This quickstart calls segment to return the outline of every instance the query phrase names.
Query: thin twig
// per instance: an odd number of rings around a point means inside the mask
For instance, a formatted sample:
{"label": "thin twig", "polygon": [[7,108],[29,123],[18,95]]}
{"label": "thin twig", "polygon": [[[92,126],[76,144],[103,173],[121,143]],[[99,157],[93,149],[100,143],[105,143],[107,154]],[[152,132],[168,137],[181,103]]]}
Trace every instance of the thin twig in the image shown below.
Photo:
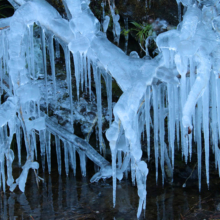
{"label": "thin twig", "polygon": [[142,46],[140,42],[139,45],[144,52],[146,53],[146,51]]}
{"label": "thin twig", "polygon": [[183,185],[186,184],[187,180],[191,177],[198,163],[199,162],[196,162],[190,174],[186,180],[185,181]]}
{"label": "thin twig", "polygon": [[92,132],[93,128],[95,125],[97,121],[98,117],[98,115],[96,115],[95,120],[94,118],[93,123],[87,135],[86,140],[88,141],[90,133]]}
{"label": "thin twig", "polygon": [[0,27],[0,30],[6,29],[10,27],[11,26],[7,26],[3,27]]}

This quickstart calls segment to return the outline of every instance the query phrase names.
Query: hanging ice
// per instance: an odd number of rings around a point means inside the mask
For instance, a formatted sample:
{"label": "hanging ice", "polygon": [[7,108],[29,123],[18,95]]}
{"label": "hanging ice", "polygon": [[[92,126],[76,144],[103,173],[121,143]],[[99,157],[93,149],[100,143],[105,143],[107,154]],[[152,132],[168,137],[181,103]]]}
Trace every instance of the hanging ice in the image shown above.
{"label": "hanging ice", "polygon": [[[38,169],[38,163],[34,161],[36,154],[36,133],[39,133],[42,160],[47,162],[48,172],[51,173],[51,133],[55,136],[58,170],[60,175],[62,169],[61,146],[64,146],[65,173],[69,174],[69,164],[76,175],[76,151],[79,155],[82,175],[86,176],[86,158],[90,159],[101,168],[92,178],[91,183],[103,178],[113,177],[113,206],[115,206],[117,180],[121,180],[126,172],[130,170],[133,184],[137,184],[139,199],[137,218],[146,206],[146,180],[148,172],[147,164],[142,161],[143,150],[141,144],[141,138],[146,124],[148,158],[150,157],[151,125],[154,131],[154,150],[156,173],[156,183],[158,179],[158,163],[161,167],[163,180],[165,175],[164,164],[168,166],[171,179],[175,158],[175,139],[179,143],[179,136],[181,131],[181,147],[186,163],[192,154],[192,140],[196,141],[197,147],[199,190],[201,190],[202,145],[202,130],[204,135],[205,145],[205,162],[207,183],[209,184],[209,138],[214,143],[215,165],[219,167],[219,150],[217,146],[220,132],[220,97],[219,88],[220,56],[219,47],[220,19],[218,14],[220,3],[216,1],[210,1],[202,2],[199,7],[191,1],[186,0],[178,1],[178,8],[182,3],[186,10],[182,20],[179,10],[179,17],[182,21],[175,30],[164,32],[157,37],[156,42],[160,53],[153,59],[141,59],[137,52],[133,52],[128,56],[106,38],[106,33],[110,19],[106,15],[103,25],[104,33],[100,31],[100,24],[89,8],[89,1],[73,0],[65,0],[64,4],[69,20],[64,19],[56,10],[45,1],[36,1],[10,0],[17,9],[12,17],[7,19],[0,19],[0,27],[5,28],[0,31],[0,65],[1,95],[3,90],[10,96],[0,107],[0,185],[5,191],[7,183],[12,191],[18,184],[21,191],[24,191],[29,168]],[[110,144],[112,159],[112,166],[95,150],[84,140],[77,137],[73,134],[73,129],[75,105],[80,105],[80,93],[89,91],[90,100],[93,100],[92,83],[92,74],[95,78],[97,103],[98,133],[100,147],[105,151],[102,128],[103,112],[101,95],[102,89],[101,78],[105,79],[107,91],[108,107],[107,114],[110,126],[105,133]],[[15,183],[12,174],[12,165],[14,154],[10,146],[12,138],[16,132],[19,160],[21,164],[20,153],[20,145],[22,132],[24,136],[27,158],[20,176]],[[58,112],[63,106],[64,93],[68,93],[68,104],[64,105],[71,115],[64,129],[54,117],[45,116],[42,111],[46,110],[48,116],[50,110]],[[59,57],[60,46],[64,49],[66,69],[66,84],[61,88],[57,75],[55,57]],[[119,42],[120,32],[119,15],[115,13],[114,1],[110,7],[113,23],[113,29],[115,40]],[[114,117],[112,117],[112,77],[116,81],[123,93],[113,108]],[[33,28],[34,23],[41,27],[41,40],[36,38]],[[168,134],[169,146],[166,145],[164,136],[165,132],[166,118],[168,118]],[[74,103],[72,89],[76,86],[78,102]],[[164,29],[168,26],[165,20],[157,20]],[[51,78],[48,73],[47,55],[50,59]],[[43,87],[40,79],[44,75]],[[7,167],[7,178],[5,174],[5,163]],[[41,41],[42,51],[38,45]],[[71,83],[76,79],[76,85]],[[70,67],[73,61],[74,68]]]}

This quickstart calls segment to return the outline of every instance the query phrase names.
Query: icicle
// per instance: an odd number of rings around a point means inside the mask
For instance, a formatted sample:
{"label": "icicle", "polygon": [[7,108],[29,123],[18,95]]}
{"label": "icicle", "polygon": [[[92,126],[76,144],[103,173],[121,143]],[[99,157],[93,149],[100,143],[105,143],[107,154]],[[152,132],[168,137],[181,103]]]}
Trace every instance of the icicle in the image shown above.
{"label": "icicle", "polygon": [[[0,95],[2,95],[3,87],[2,88],[3,77],[3,73],[2,64],[2,60],[0,57],[0,81],[1,79],[0,86]],[[0,100],[0,104],[1,106],[1,102]]]}
{"label": "icicle", "polygon": [[13,185],[14,179],[12,175],[12,165],[14,158],[14,152],[10,149],[8,148],[6,155],[5,153],[7,165],[7,184],[9,187],[12,183]]}
{"label": "icicle", "polygon": [[159,113],[159,121],[160,127],[159,125],[160,141],[160,161],[162,173],[162,185],[164,185],[165,172],[164,169],[164,133],[165,135],[164,126],[164,90],[163,85],[160,85],[159,90],[160,88],[159,101],[160,110]]}
{"label": "icicle", "polygon": [[169,113],[168,122],[169,140],[169,144],[172,154],[172,167],[174,170],[174,154],[175,150],[174,146],[175,134],[175,103],[174,90],[174,86],[170,84],[169,83],[167,87],[168,91],[168,99],[169,105],[168,103]]}
{"label": "icicle", "polygon": [[85,91],[87,95],[87,60],[85,52],[83,58],[83,64],[84,62],[83,67],[84,65],[84,70],[85,84]]}
{"label": "icicle", "polygon": [[147,87],[145,94],[145,121],[146,125],[147,141],[147,148],[148,158],[148,162],[150,159],[150,106],[151,90],[150,92],[151,88],[152,87],[148,86]]}
{"label": "icicle", "polygon": [[[187,163],[188,157],[188,137],[185,135],[188,133],[187,130],[189,128],[184,128],[182,122],[181,125],[181,138],[182,150],[183,154],[185,157],[185,163]],[[183,73],[181,75],[181,85],[180,89],[181,97],[181,113],[183,109],[186,101],[186,75],[187,74]]]}
{"label": "icicle", "polygon": [[68,148],[67,143],[64,139],[63,144],[64,142],[64,152],[65,166],[66,175],[68,176],[69,174],[69,161]]}
{"label": "icicle", "polygon": [[40,117],[40,100],[38,100],[36,104],[37,104],[37,110],[38,108],[37,113],[36,115],[39,117]]}
{"label": "icicle", "polygon": [[78,150],[79,155],[80,159],[80,164],[82,177],[83,175],[85,178],[86,174],[86,156],[84,151]]}
{"label": "icicle", "polygon": [[41,154],[42,166],[44,172],[45,169],[45,157],[46,141],[46,136],[45,138],[46,134],[46,130],[42,130],[40,131],[39,132],[40,146]]}
{"label": "icicle", "polygon": [[60,144],[60,140],[58,136],[56,134],[55,138],[56,146],[57,161],[58,167],[58,172],[60,176],[61,174],[62,169],[61,158],[61,153]]}
{"label": "icicle", "polygon": [[116,150],[115,146],[113,149],[111,146],[112,165],[112,169],[113,185],[113,208],[115,207],[116,201]]}
{"label": "icicle", "polygon": [[174,87],[175,108],[175,117],[176,117],[175,121],[176,127],[175,125],[176,129],[176,137],[178,149],[179,150],[180,137],[179,136],[179,128],[180,126],[179,125],[181,116],[180,118],[180,101],[179,96],[180,98],[179,93],[180,89],[176,87]]}
{"label": "icicle", "polygon": [[117,154],[118,156],[118,164],[117,165],[119,169],[121,168],[122,164],[122,151],[119,150]]}
{"label": "icicle", "polygon": [[16,139],[17,143],[18,157],[18,163],[20,167],[21,165],[21,136],[20,123],[19,119],[15,119],[17,120],[16,123]]}
{"label": "icicle", "polygon": [[70,145],[68,146],[70,158],[71,166],[73,170],[74,176],[76,176],[76,159],[75,146],[73,145],[69,142],[66,144]]}
{"label": "icicle", "polygon": [[3,30],[2,34],[3,32],[3,59],[4,71],[4,75],[9,72],[8,69],[8,58],[9,60],[8,55],[8,40],[6,36],[7,36]]}
{"label": "icicle", "polygon": [[35,70],[35,66],[34,51],[34,43],[33,39],[34,41],[33,30],[33,24],[29,25],[28,24],[29,38],[29,43],[30,51],[30,55],[29,59],[30,59],[29,65],[30,63],[30,68],[29,68],[31,75],[32,78],[36,79]]}
{"label": "icicle", "polygon": [[101,3],[102,11],[102,22],[104,20],[105,16],[105,3],[103,2]]}
{"label": "icicle", "polygon": [[55,41],[55,46],[56,54],[56,58],[60,58],[60,46],[58,41],[56,39]]}
{"label": "icicle", "polygon": [[219,138],[220,136],[220,88],[219,90],[220,86],[220,80],[218,77],[216,80],[216,96],[217,110],[217,114],[218,118],[217,116],[218,124],[218,128]]}
{"label": "icicle", "polygon": [[[195,81],[195,66],[194,62],[193,57],[190,57],[189,62],[190,60],[190,87],[191,89]],[[195,112],[194,110],[193,117],[195,117]]]}
{"label": "icicle", "polygon": [[158,99],[157,101],[158,97],[157,86],[155,85],[152,86],[153,90],[153,100],[154,116],[154,143],[155,155],[155,159],[156,175],[156,184],[158,180]]}
{"label": "icicle", "polygon": [[111,125],[112,119],[112,77],[111,75],[107,73],[107,86],[106,84],[107,89],[107,93],[108,109],[109,121],[109,125]]}
{"label": "icicle", "polygon": [[90,59],[88,56],[87,61],[88,68],[87,66],[88,72],[89,86],[89,92],[90,102],[91,100],[91,66]]}
{"label": "icicle", "polygon": [[205,158],[206,174],[206,178],[208,187],[209,189],[209,83],[206,88],[202,97],[203,111],[203,129],[204,133],[205,147]]}
{"label": "icicle", "polygon": [[54,94],[54,98],[55,108],[57,105],[57,97],[56,93],[57,95],[56,86],[56,81],[55,66],[54,48],[53,43],[53,36],[54,35],[50,34],[48,40],[48,46],[49,50],[50,60],[52,75],[53,82]]}
{"label": "icicle", "polygon": [[[188,147],[189,151],[188,149],[189,155],[189,159],[191,163],[192,151],[192,132],[188,132]],[[186,94],[188,95],[191,89],[190,85],[191,83],[191,78],[190,80],[188,76],[187,78],[187,90]]]}
{"label": "icicle", "polygon": [[80,55],[79,59],[80,57],[79,62],[80,70],[81,84],[81,90],[83,93],[84,89],[84,64],[83,60],[84,54],[82,53],[80,53]]}
{"label": "icicle", "polygon": [[51,143],[50,145],[51,139],[51,135],[49,131],[46,131],[46,149],[47,157],[48,171],[49,175],[51,172]]}
{"label": "icicle", "polygon": [[101,153],[103,149],[104,156],[106,152],[104,151],[107,149],[104,149],[104,145],[102,143],[102,113],[101,96],[101,76],[100,69],[96,67],[93,63],[93,71],[96,87],[97,106],[98,116],[98,121],[99,137],[99,141],[100,151]]}
{"label": "icicle", "polygon": [[66,69],[67,77],[67,83],[69,91],[68,92],[70,99],[70,120],[72,126],[73,124],[73,104],[72,89],[72,79],[71,72],[70,57],[70,52],[68,48],[68,46],[66,46],[64,50],[65,56]]}
{"label": "icicle", "polygon": [[41,29],[41,40],[43,53],[43,57],[44,73],[45,87],[46,91],[45,93],[46,99],[46,103],[47,113],[48,115],[48,92],[47,77],[47,66],[46,55],[46,51],[45,36],[45,31],[42,27]]}
{"label": "icicle", "polygon": [[[0,175],[2,178],[3,188],[4,193],[6,188],[5,183],[6,182],[5,175],[5,165],[4,167],[5,163],[5,158],[3,153],[2,156],[0,158],[0,163],[1,175]],[[1,184],[1,180],[0,182]]]}
{"label": "icicle", "polygon": [[78,53],[74,53],[73,55],[74,59],[75,75],[76,80],[77,94],[77,98],[79,102],[79,94],[80,78],[80,68],[79,64],[80,58]]}
{"label": "icicle", "polygon": [[[33,155],[35,154],[35,157],[37,161],[37,153],[36,138],[35,132],[33,129],[31,132],[31,147],[34,154]],[[35,159],[33,158],[32,158],[33,160]]]}
{"label": "icicle", "polygon": [[212,137],[212,142],[214,146],[215,162],[215,167],[217,170],[217,165],[218,147],[218,141],[217,124],[217,112],[216,93],[216,86],[217,82],[213,73],[211,73],[211,87],[210,85],[211,91],[211,107],[212,105],[211,114],[211,119]]}
{"label": "icicle", "polygon": [[202,169],[201,164],[202,156],[202,152],[201,135],[201,104],[202,106],[201,101],[200,99],[197,104],[196,113],[196,124],[195,124],[197,127],[197,136],[196,134],[197,138],[197,152],[198,168],[198,173],[199,187],[199,191],[201,191],[201,173]]}

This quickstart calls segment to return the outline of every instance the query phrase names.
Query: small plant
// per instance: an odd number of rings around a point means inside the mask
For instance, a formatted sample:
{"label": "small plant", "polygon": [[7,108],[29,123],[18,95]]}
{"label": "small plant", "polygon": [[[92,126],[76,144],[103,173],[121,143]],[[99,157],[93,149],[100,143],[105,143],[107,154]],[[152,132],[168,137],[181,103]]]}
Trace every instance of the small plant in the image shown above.
{"label": "small plant", "polygon": [[130,22],[136,27],[131,29],[131,30],[137,32],[137,34],[136,35],[138,40],[142,47],[144,47],[146,38],[152,35],[153,33],[153,29],[151,24],[145,24],[145,23],[142,25],[134,21],[135,22]]}
{"label": "small plant", "polygon": [[130,29],[126,30],[127,29],[122,29],[121,34],[126,37],[127,37],[129,33],[131,30]]}

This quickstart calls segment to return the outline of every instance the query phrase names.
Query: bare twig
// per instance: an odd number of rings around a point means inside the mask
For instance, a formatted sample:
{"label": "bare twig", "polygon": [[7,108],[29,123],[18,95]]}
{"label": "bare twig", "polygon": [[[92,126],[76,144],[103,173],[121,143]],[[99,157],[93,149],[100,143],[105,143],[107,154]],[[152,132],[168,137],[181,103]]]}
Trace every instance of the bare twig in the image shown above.
{"label": "bare twig", "polygon": [[87,135],[86,140],[88,141],[90,133],[92,132],[93,128],[95,125],[98,119],[98,114],[93,121],[93,123]]}
{"label": "bare twig", "polygon": [[7,26],[3,27],[0,27],[0,30],[6,29],[10,27],[11,26]]}
{"label": "bare twig", "polygon": [[185,181],[183,185],[186,185],[186,183],[188,180],[192,175],[196,167],[198,162],[196,162],[190,174]]}

